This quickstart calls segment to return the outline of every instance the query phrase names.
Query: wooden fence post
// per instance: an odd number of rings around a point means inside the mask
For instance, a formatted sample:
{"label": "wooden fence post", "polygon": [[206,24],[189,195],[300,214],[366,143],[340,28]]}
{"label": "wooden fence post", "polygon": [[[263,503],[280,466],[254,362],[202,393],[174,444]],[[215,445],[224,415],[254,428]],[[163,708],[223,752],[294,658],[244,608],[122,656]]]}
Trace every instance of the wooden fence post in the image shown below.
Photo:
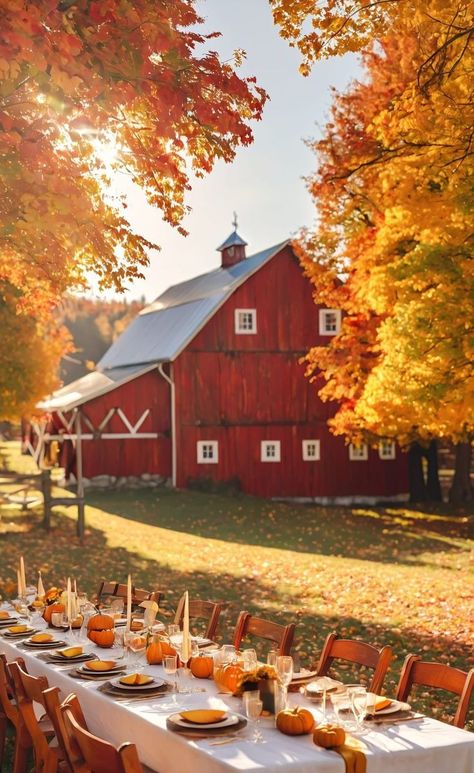
{"label": "wooden fence post", "polygon": [[51,512],[52,508],[51,501],[51,472],[48,468],[41,471],[40,475],[41,479],[41,489],[43,494],[44,504],[44,512],[43,525],[46,530],[49,531],[51,526]]}

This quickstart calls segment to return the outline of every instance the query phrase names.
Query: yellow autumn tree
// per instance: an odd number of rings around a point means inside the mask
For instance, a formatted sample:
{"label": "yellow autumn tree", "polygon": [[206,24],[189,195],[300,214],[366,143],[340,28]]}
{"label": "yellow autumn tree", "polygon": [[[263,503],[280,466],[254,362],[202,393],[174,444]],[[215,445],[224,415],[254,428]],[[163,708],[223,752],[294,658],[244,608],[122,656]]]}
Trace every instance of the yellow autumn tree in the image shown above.
{"label": "yellow autumn tree", "polygon": [[[404,0],[396,4],[373,4],[350,16],[348,3],[325,3],[326,17],[313,3],[313,37],[298,32],[303,13],[312,12],[309,3],[273,3],[289,13],[295,27],[284,28],[305,54],[307,64],[317,57],[371,45],[364,55],[365,78],[342,95],[338,95],[323,139],[313,144],[319,168],[308,183],[319,213],[317,230],[303,235],[299,247],[305,269],[327,305],[345,310],[342,332],[326,347],[309,352],[309,372],[324,375],[323,398],[340,401],[340,408],[333,421],[333,430],[355,440],[385,436],[396,438],[407,445],[413,439],[451,438],[469,453],[474,424],[474,386],[472,374],[474,291],[472,260],[472,130],[474,114],[470,93],[472,61],[466,3],[443,2],[440,16],[434,13],[441,3],[415,3],[415,13],[399,13]],[[469,479],[465,477],[457,498],[470,497]],[[336,5],[351,17],[334,18]]]}

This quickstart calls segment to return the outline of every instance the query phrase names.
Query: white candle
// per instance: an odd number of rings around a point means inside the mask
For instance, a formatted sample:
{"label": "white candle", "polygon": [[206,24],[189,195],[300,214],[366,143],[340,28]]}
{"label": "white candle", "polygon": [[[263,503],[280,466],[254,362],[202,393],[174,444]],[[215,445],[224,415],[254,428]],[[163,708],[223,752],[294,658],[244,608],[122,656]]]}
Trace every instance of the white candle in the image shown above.
{"label": "white candle", "polygon": [[126,626],[126,630],[129,631],[131,630],[131,622],[132,600],[132,589],[131,576],[129,573],[128,577],[127,590],[127,604],[126,619],[127,617]]}
{"label": "white candle", "polygon": [[24,561],[23,556],[21,556],[20,559],[20,575],[21,579],[22,591],[21,595],[25,596],[26,594],[26,579]]}
{"label": "white candle", "polygon": [[182,659],[185,665],[189,659],[191,654],[190,650],[189,625],[189,596],[188,591],[186,591],[184,597],[183,629]]}
{"label": "white candle", "polygon": [[22,587],[20,570],[18,568],[17,571],[17,578],[18,594],[18,598],[21,598],[22,594]]}
{"label": "white candle", "polygon": [[39,571],[38,574],[37,597],[44,597],[45,595],[45,591],[44,586],[42,580],[41,571]]}
{"label": "white candle", "polygon": [[69,624],[72,620],[71,613],[72,612],[71,605],[72,600],[71,595],[71,582],[70,577],[68,577],[67,582],[67,619]]}
{"label": "white candle", "polygon": [[74,592],[77,598],[77,582],[75,578],[74,580]]}

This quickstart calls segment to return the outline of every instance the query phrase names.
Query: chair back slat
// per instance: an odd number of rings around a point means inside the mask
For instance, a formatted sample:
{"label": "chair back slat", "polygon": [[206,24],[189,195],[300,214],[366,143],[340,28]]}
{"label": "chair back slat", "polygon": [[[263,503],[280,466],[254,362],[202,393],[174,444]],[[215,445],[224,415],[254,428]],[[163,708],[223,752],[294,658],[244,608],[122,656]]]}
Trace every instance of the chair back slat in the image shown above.
{"label": "chair back slat", "polygon": [[377,693],[381,692],[386,674],[393,657],[391,646],[387,645],[380,649],[368,643],[358,640],[338,639],[337,634],[333,632],[327,636],[316,670],[319,677],[327,675],[334,660],[344,660],[375,670],[369,687],[371,691]]}
{"label": "chair back slat", "polygon": [[18,661],[14,661],[8,665],[14,682],[19,711],[33,746],[36,770],[46,770],[50,773],[55,773],[58,767],[60,758],[58,748],[50,745],[49,740],[42,728],[35,712],[34,703],[40,704],[46,710],[46,706],[43,693],[49,686],[46,677],[33,677],[22,667]]}
{"label": "chair back slat", "polygon": [[464,727],[474,688],[474,668],[467,672],[445,664],[422,661],[419,655],[409,654],[406,658],[402,669],[397,690],[397,698],[406,702],[414,685],[419,685],[443,690],[459,696],[457,708],[453,721],[454,726]]}
{"label": "chair back slat", "polygon": [[143,768],[139,760],[135,744],[125,743],[117,749],[110,743],[90,733],[81,721],[80,705],[75,695],[71,695],[63,703],[60,708],[69,745],[73,749],[72,768],[74,773],[123,773],[143,773]]}
{"label": "chair back slat", "polygon": [[10,700],[10,695],[14,693],[14,686],[8,669],[5,655],[0,654],[0,706],[7,719],[17,728],[19,719],[19,713],[16,703]]}
{"label": "chair back slat", "polygon": [[[196,599],[191,599],[189,602],[189,611],[190,619],[201,619],[206,620],[207,624],[204,636],[209,639],[214,640],[216,633],[218,624],[222,609],[222,604],[215,602]],[[175,616],[175,624],[182,626],[184,611],[184,595],[179,601]]]}
{"label": "chair back slat", "polygon": [[[100,585],[97,594],[97,600],[100,604],[104,598],[117,598],[127,600],[128,587],[126,583],[118,583],[114,581],[103,581]],[[153,591],[132,587],[132,606],[137,607],[143,601],[148,600],[152,600],[159,604],[163,596],[162,592],[158,590]]]}
{"label": "chair back slat", "polygon": [[279,655],[289,655],[293,643],[295,628],[295,623],[284,625],[253,616],[246,611],[242,611],[239,615],[235,629],[233,643],[236,649],[240,649],[241,641],[248,635],[250,635],[270,641],[277,645]]}
{"label": "chair back slat", "polygon": [[[26,773],[28,765],[28,759],[29,751],[32,745],[32,741],[18,708],[18,701],[14,682],[5,655],[0,654],[0,726],[4,725],[2,730],[6,732],[7,721],[12,724],[15,732],[15,740],[13,756],[13,769],[14,773]],[[3,770],[3,758],[5,737],[3,744],[0,750],[0,770]],[[19,662],[24,666],[23,658],[19,658]]]}

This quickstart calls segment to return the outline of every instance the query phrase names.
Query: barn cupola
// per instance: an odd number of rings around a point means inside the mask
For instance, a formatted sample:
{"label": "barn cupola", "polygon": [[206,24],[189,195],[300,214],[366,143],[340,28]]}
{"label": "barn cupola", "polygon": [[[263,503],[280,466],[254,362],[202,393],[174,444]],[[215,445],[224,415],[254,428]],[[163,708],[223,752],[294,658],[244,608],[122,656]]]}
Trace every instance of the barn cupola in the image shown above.
{"label": "barn cupola", "polygon": [[235,212],[233,221],[234,231],[229,236],[217,249],[217,251],[221,252],[221,265],[223,268],[227,268],[240,262],[246,258],[245,248],[247,244],[239,235],[237,232],[237,217]]}

